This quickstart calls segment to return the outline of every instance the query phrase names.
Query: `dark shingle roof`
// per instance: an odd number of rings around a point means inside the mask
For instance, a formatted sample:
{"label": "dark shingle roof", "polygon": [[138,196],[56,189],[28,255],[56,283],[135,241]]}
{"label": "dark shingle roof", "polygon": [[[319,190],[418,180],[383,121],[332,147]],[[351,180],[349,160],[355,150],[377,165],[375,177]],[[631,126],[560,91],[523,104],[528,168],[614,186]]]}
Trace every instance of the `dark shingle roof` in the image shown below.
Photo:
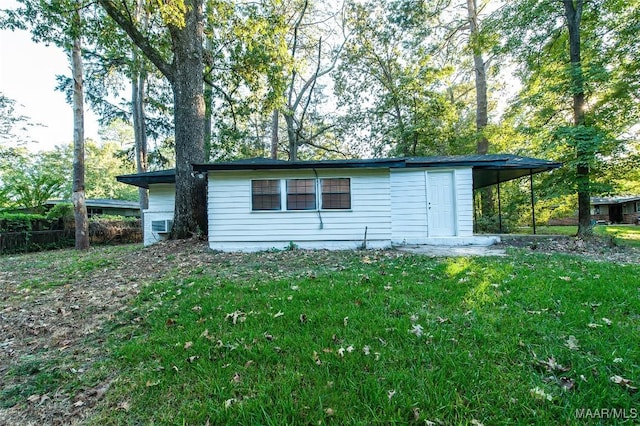
{"label": "dark shingle roof", "polygon": [[[492,155],[475,155],[420,157],[333,160],[299,161],[294,162],[261,158],[246,159],[242,160],[201,164],[194,164],[193,169],[199,172],[241,170],[279,170],[312,169],[388,168],[473,167],[474,188],[480,188],[515,179],[524,176],[554,169],[560,167],[561,163],[527,157],[522,157],[509,154],[494,154]],[[117,181],[147,188],[149,184],[160,183],[175,183],[175,170],[170,170],[130,175],[118,176]]]}

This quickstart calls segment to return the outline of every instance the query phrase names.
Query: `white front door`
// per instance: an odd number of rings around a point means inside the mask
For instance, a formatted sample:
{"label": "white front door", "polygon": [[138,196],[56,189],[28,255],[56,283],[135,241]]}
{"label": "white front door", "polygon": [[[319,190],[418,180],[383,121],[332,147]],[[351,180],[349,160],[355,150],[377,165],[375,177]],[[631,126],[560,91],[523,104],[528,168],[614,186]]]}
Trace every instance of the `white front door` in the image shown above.
{"label": "white front door", "polygon": [[428,233],[430,237],[456,236],[455,217],[454,179],[452,170],[447,172],[426,172],[427,186],[427,205],[428,227]]}

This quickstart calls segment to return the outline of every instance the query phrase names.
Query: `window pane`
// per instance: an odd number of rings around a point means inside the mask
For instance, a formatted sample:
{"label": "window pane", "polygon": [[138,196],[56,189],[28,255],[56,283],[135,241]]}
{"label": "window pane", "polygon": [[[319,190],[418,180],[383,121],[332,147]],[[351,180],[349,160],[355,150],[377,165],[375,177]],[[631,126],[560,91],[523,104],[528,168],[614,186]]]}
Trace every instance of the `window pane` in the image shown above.
{"label": "window pane", "polygon": [[322,179],[321,183],[322,189],[322,209],[351,209],[350,179],[346,178],[338,178],[336,179]]}
{"label": "window pane", "polygon": [[287,210],[312,210],[316,209],[315,179],[296,179],[294,180],[287,180]]}
{"label": "window pane", "polygon": [[280,193],[280,180],[254,180],[252,183],[252,210],[281,210]]}

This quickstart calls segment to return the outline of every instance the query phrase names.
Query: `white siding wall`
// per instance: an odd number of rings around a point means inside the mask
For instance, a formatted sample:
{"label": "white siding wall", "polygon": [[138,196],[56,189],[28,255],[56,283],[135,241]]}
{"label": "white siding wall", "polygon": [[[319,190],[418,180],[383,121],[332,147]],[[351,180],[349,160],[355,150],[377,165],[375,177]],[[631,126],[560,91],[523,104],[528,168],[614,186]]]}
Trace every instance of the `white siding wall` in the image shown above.
{"label": "white siding wall", "polygon": [[473,236],[473,180],[471,167],[462,169],[456,169],[454,174],[455,186],[456,209],[457,225],[457,237],[468,237]]}
{"label": "white siding wall", "polygon": [[391,195],[392,217],[392,242],[395,244],[417,244],[424,243],[428,236],[428,228],[426,210],[426,190],[425,186],[426,182],[424,169],[400,169],[396,170],[392,169],[390,175]]}
{"label": "white siding wall", "polygon": [[153,184],[149,186],[149,208],[143,211],[144,219],[144,245],[146,246],[167,238],[167,234],[159,234],[151,231],[151,222],[157,220],[169,220],[173,219],[175,203],[175,184]]}
{"label": "white siding wall", "polygon": [[[414,244],[437,243],[429,235],[427,214],[426,210],[428,193],[426,185],[428,169],[391,169],[391,176],[392,236],[393,244]],[[431,169],[437,172],[452,171],[454,176],[455,222],[456,234],[454,238],[442,239],[442,243],[453,244],[458,243],[453,239],[460,238],[460,242],[469,243],[461,237],[473,237],[473,187],[472,168],[445,169]]]}
{"label": "white siding wall", "polygon": [[303,211],[251,211],[251,179],[264,179],[315,178],[314,172],[310,170],[236,172],[210,172],[208,178],[208,214],[209,240],[211,248],[228,251],[235,250],[249,251],[273,248],[285,248],[291,241],[302,248],[354,248],[362,245],[367,227],[367,247],[389,247],[391,240],[391,216],[389,174],[389,169],[319,170],[318,177],[343,177],[351,179],[351,210],[341,210]]}

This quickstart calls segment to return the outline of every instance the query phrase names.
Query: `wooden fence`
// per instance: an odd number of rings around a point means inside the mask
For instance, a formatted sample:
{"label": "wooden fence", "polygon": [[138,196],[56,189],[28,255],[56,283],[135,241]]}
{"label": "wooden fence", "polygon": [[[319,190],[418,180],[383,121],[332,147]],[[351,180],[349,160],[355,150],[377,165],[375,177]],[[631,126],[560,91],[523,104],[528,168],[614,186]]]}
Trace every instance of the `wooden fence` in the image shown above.
{"label": "wooden fence", "polygon": [[[75,232],[73,228],[59,230],[30,231],[14,232],[0,232],[0,254],[31,252],[62,248],[75,247]],[[90,244],[105,245],[135,243],[142,242],[142,231],[140,221],[97,221],[89,223]]]}

